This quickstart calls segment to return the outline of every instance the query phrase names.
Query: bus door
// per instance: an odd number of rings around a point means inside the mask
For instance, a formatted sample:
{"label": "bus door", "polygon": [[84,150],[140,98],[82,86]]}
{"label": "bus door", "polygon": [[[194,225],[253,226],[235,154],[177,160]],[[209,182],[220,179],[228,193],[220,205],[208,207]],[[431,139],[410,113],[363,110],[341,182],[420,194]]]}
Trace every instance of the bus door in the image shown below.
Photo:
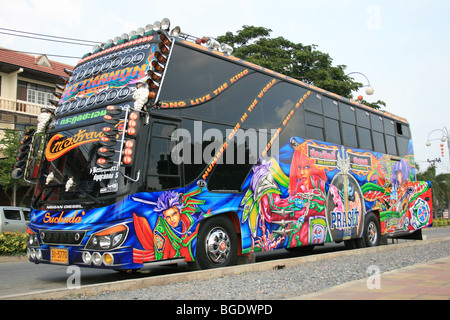
{"label": "bus door", "polygon": [[151,125],[151,137],[147,147],[149,151],[148,166],[147,165],[146,181],[147,191],[151,192],[169,189],[178,188],[182,185],[180,162],[173,161],[172,153],[177,142],[172,137],[176,134],[176,130],[180,128],[180,121],[172,119],[152,116]]}

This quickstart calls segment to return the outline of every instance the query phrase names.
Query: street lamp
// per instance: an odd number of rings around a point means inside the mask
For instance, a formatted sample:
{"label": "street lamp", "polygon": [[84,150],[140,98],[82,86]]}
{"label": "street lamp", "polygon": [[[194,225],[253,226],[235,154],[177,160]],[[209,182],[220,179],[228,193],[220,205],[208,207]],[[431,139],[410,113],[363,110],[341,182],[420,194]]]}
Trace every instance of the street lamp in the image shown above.
{"label": "street lamp", "polygon": [[365,91],[367,95],[373,95],[374,91],[373,87],[371,87],[369,79],[362,73],[358,72],[352,72],[346,75],[348,76],[352,74],[358,74],[363,76],[367,80],[368,84],[363,86],[363,87],[367,87]]}
{"label": "street lamp", "polygon": [[[444,155],[444,143],[447,142],[447,145],[449,153],[449,158],[450,156],[450,136],[448,131],[446,127],[442,128],[444,129],[435,129],[430,132],[427,139],[426,146],[431,146],[431,141],[435,140],[439,140],[443,143],[440,144],[441,148],[441,152],[442,158]],[[442,137],[439,139],[430,139],[430,135],[435,132],[437,132],[438,131],[442,133]]]}

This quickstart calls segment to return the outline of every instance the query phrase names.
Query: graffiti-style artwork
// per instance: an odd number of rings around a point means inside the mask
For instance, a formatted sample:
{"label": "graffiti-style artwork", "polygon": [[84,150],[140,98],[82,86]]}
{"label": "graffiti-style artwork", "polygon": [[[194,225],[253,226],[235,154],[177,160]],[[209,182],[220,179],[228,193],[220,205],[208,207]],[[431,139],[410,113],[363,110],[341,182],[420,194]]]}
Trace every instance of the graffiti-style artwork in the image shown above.
{"label": "graffiti-style artwork", "polygon": [[403,158],[393,164],[390,176],[387,175],[385,184],[381,186],[374,183],[367,183],[362,187],[366,202],[371,203],[372,208],[380,209],[381,229],[382,233],[390,233],[402,231],[413,231],[432,223],[432,217],[430,208],[425,198],[431,199],[431,188],[427,182],[419,181],[412,181],[414,177],[411,165]]}
{"label": "graffiti-style artwork", "polygon": [[133,198],[134,201],[142,202],[145,210],[143,210],[144,216],[133,213],[134,224],[137,238],[143,249],[134,249],[133,256],[134,262],[142,262],[183,257],[188,261],[192,261],[194,258],[196,239],[198,232],[199,224],[208,213],[201,210],[201,206],[206,202],[202,200],[195,199],[195,196],[201,193],[201,189],[197,189],[187,194],[181,194],[174,191],[167,191],[160,194],[156,202],[138,198]]}
{"label": "graffiti-style artwork", "polygon": [[327,235],[327,228],[325,214],[325,185],[327,178],[325,172],[315,165],[315,160],[307,156],[307,143],[300,144],[294,137],[289,145],[292,160],[288,173],[284,172],[275,158],[268,161],[261,160],[254,166],[249,188],[240,204],[243,208],[242,223],[248,223],[252,239],[252,249],[256,251],[264,251],[271,250],[281,247],[295,247],[304,245],[325,243]]}
{"label": "graffiti-style artwork", "polygon": [[267,160],[260,159],[253,169],[252,174],[249,178],[248,188],[240,204],[242,210],[241,227],[244,231],[247,227],[251,241],[243,245],[243,252],[260,251],[319,244],[329,241],[337,241],[361,238],[364,230],[364,218],[367,212],[378,210],[380,214],[381,234],[405,231],[412,231],[428,225],[432,222],[427,197],[431,198],[431,190],[427,182],[413,182],[413,167],[406,157],[392,164],[389,156],[300,138],[292,137],[289,142],[281,148],[278,157]]}

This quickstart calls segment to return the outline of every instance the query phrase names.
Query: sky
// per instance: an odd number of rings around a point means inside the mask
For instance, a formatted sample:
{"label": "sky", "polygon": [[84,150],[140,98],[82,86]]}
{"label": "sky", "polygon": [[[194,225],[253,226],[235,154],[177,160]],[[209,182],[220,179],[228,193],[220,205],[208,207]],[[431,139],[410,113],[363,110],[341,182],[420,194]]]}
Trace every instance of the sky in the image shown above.
{"label": "sky", "polygon": [[[428,160],[440,158],[442,162],[436,163],[437,173],[450,172],[449,147],[444,143],[445,156],[441,159],[440,139],[446,130],[450,130],[449,115],[450,104],[444,96],[450,92],[450,43],[449,39],[450,27],[450,1],[446,0],[293,0],[233,0],[223,1],[201,0],[178,1],[130,0],[126,1],[106,0],[15,0],[0,2],[0,46],[15,50],[56,55],[81,57],[91,47],[23,38],[4,34],[9,29],[79,39],[102,42],[166,17],[170,19],[172,27],[180,25],[182,32],[199,37],[206,36],[218,37],[229,31],[235,33],[245,25],[261,26],[272,30],[271,37],[281,36],[293,42],[306,45],[315,44],[321,52],[328,53],[333,60],[333,65],[346,65],[346,73],[361,72],[368,78],[375,91],[372,96],[367,96],[363,90],[354,93],[356,98],[361,93],[368,102],[380,100],[387,102],[385,110],[407,119],[411,125],[416,161],[423,172],[429,165]],[[78,60],[49,56],[53,60],[76,65]],[[368,84],[363,76],[353,74],[355,81]],[[433,139],[430,147],[425,146],[428,138]]]}

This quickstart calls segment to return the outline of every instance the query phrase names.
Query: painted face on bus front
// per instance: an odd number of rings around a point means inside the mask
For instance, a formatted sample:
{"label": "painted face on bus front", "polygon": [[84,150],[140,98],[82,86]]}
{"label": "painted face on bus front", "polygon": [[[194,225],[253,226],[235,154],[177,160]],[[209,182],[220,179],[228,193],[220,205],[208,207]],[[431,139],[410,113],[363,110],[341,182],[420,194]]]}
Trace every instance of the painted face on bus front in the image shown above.
{"label": "painted face on bus front", "polygon": [[163,212],[165,221],[172,227],[174,228],[178,226],[180,221],[180,213],[178,208],[174,206],[168,209]]}

